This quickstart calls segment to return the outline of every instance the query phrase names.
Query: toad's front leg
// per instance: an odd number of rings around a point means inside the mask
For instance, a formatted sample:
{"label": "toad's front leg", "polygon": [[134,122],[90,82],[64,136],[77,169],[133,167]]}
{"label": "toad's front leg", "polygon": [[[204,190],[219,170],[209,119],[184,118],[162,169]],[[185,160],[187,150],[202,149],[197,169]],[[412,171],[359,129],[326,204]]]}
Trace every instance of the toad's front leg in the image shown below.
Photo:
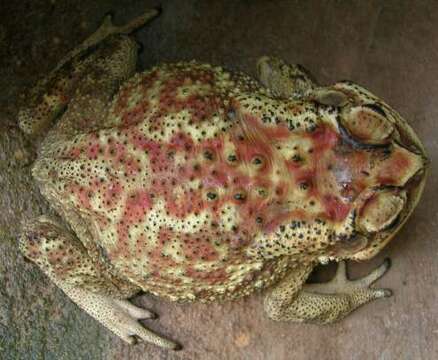
{"label": "toad's front leg", "polygon": [[305,68],[298,64],[289,64],[279,58],[264,56],[257,61],[257,74],[260,81],[264,86],[271,90],[272,94],[277,97],[288,99],[288,98],[301,97],[313,90],[317,86],[312,76]]}
{"label": "toad's front leg", "polygon": [[110,274],[91,259],[81,242],[71,233],[54,220],[44,216],[26,225],[24,233],[20,239],[20,249],[26,257],[36,263],[51,280],[75,303],[98,321],[125,341],[131,344],[138,338],[162,347],[177,350],[179,345],[156,334],[141,325],[137,320],[155,318],[154,314],[147,310],[139,308],[125,300],[140,290],[136,287]]}
{"label": "toad's front leg", "polygon": [[366,303],[379,298],[391,296],[392,292],[387,289],[378,289],[370,288],[371,283],[372,284],[385,274],[388,269],[390,264],[389,260],[385,260],[383,264],[366,276],[360,279],[354,280],[348,280],[346,273],[346,266],[344,261],[340,262],[335,276],[332,280],[326,283],[310,284],[304,284],[301,288],[300,283],[304,280],[303,274],[307,276],[311,270],[311,266],[301,273],[292,273],[283,280],[267,296],[265,300],[265,310],[270,318],[280,321],[289,321],[304,322],[326,324],[334,322],[341,319],[360,306]]}

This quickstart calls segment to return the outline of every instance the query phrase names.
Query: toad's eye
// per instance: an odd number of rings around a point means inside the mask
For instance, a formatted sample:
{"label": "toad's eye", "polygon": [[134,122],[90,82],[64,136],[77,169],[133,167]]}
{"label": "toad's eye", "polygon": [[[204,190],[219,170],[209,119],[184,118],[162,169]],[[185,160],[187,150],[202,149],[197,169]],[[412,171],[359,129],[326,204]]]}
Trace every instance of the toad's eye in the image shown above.
{"label": "toad's eye", "polygon": [[365,105],[357,106],[350,109],[346,109],[340,118],[341,126],[349,133],[344,135],[350,135],[352,139],[353,145],[361,146],[361,143],[370,146],[378,146],[387,144],[391,135],[394,130],[392,123],[387,119],[386,114],[382,108],[375,104],[367,104]]}
{"label": "toad's eye", "polygon": [[376,192],[364,203],[359,212],[356,222],[357,225],[360,230],[369,233],[373,233],[384,230],[394,224],[405,206],[406,200],[406,196],[405,192],[400,192],[396,189],[384,189]]}

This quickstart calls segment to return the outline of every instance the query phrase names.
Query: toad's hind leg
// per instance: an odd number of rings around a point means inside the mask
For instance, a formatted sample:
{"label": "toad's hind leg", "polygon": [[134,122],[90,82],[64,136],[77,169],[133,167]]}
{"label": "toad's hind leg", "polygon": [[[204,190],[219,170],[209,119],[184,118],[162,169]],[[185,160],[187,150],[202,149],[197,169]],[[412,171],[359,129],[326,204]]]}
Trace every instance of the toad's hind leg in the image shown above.
{"label": "toad's hind leg", "polygon": [[330,281],[326,283],[312,284],[305,284],[300,291],[290,291],[294,287],[293,282],[290,277],[284,279],[265,299],[265,309],[270,317],[275,320],[282,321],[288,321],[305,322],[327,324],[341,319],[360,306],[375,299],[391,296],[392,292],[387,289],[378,289],[370,288],[370,285],[384,275],[390,266],[389,260],[385,260],[383,264],[366,276],[360,279],[354,280],[348,280],[346,273],[346,266],[344,261],[340,262],[335,277]]}
{"label": "toad's hind leg", "polygon": [[[62,117],[63,123],[58,132],[68,136],[74,135],[79,129],[83,133],[87,128],[91,129],[101,126],[106,117],[108,103],[119,86],[121,82],[132,76],[135,70],[137,58],[137,43],[126,35],[143,25],[159,14],[156,9],[151,9],[123,26],[114,26],[109,15],[105,17],[101,27],[80,45],[75,48],[62,59],[51,73],[34,87],[26,98],[26,106],[21,109],[18,115],[19,125],[23,132],[31,136],[39,134],[48,129],[52,124],[66,110],[71,114],[66,114]],[[81,115],[83,122],[79,121],[77,113]]]}
{"label": "toad's hind leg", "polygon": [[304,96],[317,86],[316,85],[313,78],[307,70],[300,65],[296,64],[288,64],[282,60],[274,57],[262,56],[257,63],[257,72],[260,82],[271,91],[274,96],[281,98],[297,98]]}
{"label": "toad's hind leg", "polygon": [[147,310],[139,308],[125,300],[137,292],[138,288],[115,277],[110,274],[97,264],[92,261],[82,243],[71,233],[54,220],[47,217],[40,217],[39,219],[27,224],[19,243],[20,249],[26,257],[37,264],[43,271],[71,300],[106,327],[128,343],[133,343],[137,337],[143,340],[166,348],[177,349],[179,345],[156,334],[142,326],[137,320],[142,319],[154,318],[156,316]]}

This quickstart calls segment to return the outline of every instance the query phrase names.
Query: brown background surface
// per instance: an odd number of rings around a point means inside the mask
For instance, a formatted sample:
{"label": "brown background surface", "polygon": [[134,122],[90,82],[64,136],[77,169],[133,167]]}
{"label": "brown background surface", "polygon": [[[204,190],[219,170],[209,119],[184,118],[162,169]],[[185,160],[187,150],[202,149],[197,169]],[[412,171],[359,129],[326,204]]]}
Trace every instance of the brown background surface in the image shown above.
{"label": "brown background surface", "polygon": [[383,98],[409,120],[423,141],[432,161],[430,175],[424,198],[408,223],[381,255],[367,263],[350,265],[352,276],[363,275],[389,254],[394,266],[379,284],[395,291],[394,297],[367,305],[336,325],[324,327],[272,322],[263,314],[261,294],[233,303],[206,305],[176,305],[143,295],[135,301],[161,314],[159,321],[147,322],[150,327],[181,342],[186,348],[181,352],[171,353],[146,344],[129,347],[99,325],[74,305],[32,265],[24,262],[17,250],[16,238],[21,220],[48,210],[30,179],[29,171],[34,149],[33,144],[25,143],[16,126],[18,100],[22,91],[51,69],[62,56],[94,30],[106,11],[114,11],[117,22],[122,23],[159,1],[82,1],[2,0],[0,4],[0,321],[0,358],[7,359],[381,359],[438,359],[438,282],[436,274],[438,266],[438,189],[438,3],[434,1],[202,1],[162,0],[163,14],[149,26],[135,35],[145,45],[140,61],[142,69],[158,62],[196,59],[254,74],[256,58],[267,53],[306,65],[323,84],[345,79],[356,81]]}

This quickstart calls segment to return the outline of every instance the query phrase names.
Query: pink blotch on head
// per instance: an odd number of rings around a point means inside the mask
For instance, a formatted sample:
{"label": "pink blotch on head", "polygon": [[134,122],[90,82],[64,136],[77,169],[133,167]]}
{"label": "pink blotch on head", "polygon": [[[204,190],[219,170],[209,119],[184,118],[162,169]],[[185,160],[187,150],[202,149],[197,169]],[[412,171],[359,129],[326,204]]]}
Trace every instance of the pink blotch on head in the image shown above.
{"label": "pink blotch on head", "polygon": [[350,211],[352,205],[345,204],[342,200],[335,196],[331,195],[324,195],[323,199],[323,203],[325,210],[325,214],[330,220],[337,221],[342,221],[346,218]]}

